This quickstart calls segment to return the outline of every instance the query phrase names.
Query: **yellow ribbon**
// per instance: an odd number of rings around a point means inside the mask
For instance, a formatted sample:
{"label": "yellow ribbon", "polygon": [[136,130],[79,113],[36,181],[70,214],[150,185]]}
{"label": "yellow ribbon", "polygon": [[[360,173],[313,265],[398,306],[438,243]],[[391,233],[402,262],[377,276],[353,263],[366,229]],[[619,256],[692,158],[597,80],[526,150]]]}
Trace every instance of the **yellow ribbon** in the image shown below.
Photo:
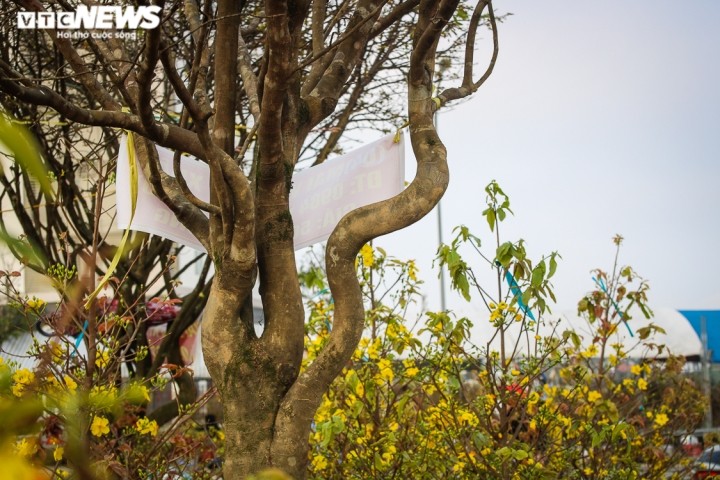
{"label": "yellow ribbon", "polygon": [[112,276],[119,262],[123,255],[130,232],[130,229],[136,208],[138,193],[138,174],[136,160],[136,154],[134,144],[134,138],[132,132],[127,131],[127,138],[128,160],[129,164],[131,196],[131,212],[130,219],[114,256],[105,274],[94,291],[88,297],[85,304],[87,310],[92,302],[103,289]]}
{"label": "yellow ribbon", "polygon": [[400,143],[401,138],[402,130],[410,125],[409,119],[407,122],[406,122],[396,130],[395,137],[394,135],[393,142],[396,143]]}

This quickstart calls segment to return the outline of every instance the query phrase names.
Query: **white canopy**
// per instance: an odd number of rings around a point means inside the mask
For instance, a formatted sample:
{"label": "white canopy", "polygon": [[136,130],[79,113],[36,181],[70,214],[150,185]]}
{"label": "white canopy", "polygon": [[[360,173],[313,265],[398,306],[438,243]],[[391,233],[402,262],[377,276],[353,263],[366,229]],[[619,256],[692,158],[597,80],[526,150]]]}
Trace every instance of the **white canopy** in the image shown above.
{"label": "white canopy", "polygon": [[[621,323],[608,343],[622,343],[626,352],[632,357],[640,358],[658,355],[657,351],[648,349],[644,344],[651,343],[667,347],[659,357],[667,357],[668,351],[674,354],[688,357],[701,355],[702,349],[701,340],[686,318],[675,309],[667,308],[658,308],[653,310],[654,316],[647,320],[638,308],[633,308],[630,313],[632,317],[627,323],[627,327]],[[581,339],[582,346],[586,348],[593,344],[595,325],[590,325],[586,319],[571,310],[547,315],[538,327],[537,333],[543,337],[552,336],[561,338],[565,330],[573,330]],[[474,320],[470,335],[471,342],[478,347],[485,347],[489,345],[492,350],[500,350],[499,336],[494,337],[495,329],[488,320],[489,316],[487,312],[482,316],[476,313],[468,317]],[[535,332],[523,332],[519,323],[510,326],[506,332],[506,351],[517,343],[517,354],[532,354],[532,347],[535,343]],[[655,333],[641,342],[636,331],[651,324],[651,323],[663,329],[665,333]],[[631,337],[629,329],[634,333]]]}

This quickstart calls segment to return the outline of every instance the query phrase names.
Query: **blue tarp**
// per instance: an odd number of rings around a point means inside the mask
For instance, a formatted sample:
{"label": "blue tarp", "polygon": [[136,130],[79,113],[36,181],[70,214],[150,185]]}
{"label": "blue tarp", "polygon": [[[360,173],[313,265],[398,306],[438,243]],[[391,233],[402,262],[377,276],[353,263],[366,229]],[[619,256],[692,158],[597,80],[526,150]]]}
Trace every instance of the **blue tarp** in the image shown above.
{"label": "blue tarp", "polygon": [[702,340],[702,318],[706,320],[708,339],[708,347],[711,351],[711,361],[714,363],[720,363],[720,310],[680,310],[679,312],[685,317]]}

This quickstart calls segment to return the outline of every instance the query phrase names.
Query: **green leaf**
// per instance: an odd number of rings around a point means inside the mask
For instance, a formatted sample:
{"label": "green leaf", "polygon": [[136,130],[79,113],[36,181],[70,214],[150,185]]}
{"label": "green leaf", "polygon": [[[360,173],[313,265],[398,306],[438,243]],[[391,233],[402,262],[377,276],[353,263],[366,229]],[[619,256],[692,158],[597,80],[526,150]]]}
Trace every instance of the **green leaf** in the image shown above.
{"label": "green leaf", "polygon": [[597,432],[593,434],[592,443],[592,447],[594,448],[600,445],[604,440],[606,435],[605,434],[605,430],[601,430],[600,432]]}
{"label": "green leaf", "polygon": [[550,257],[549,264],[549,271],[547,277],[549,280],[555,274],[557,267],[557,262],[555,258],[557,256],[553,253]]}
{"label": "green leaf", "polygon": [[652,329],[649,327],[643,327],[638,329],[637,328],[636,332],[640,340],[644,340],[648,338],[652,332]]}
{"label": "green leaf", "polygon": [[510,448],[506,446],[499,449],[495,452],[498,456],[502,458],[506,458],[510,456],[512,452]]}
{"label": "green leaf", "polygon": [[540,287],[544,278],[546,271],[546,265],[544,259],[533,269],[531,277],[531,286],[536,287]]}
{"label": "green leaf", "polygon": [[513,458],[516,460],[521,461],[525,459],[529,456],[528,452],[524,450],[515,450],[513,453]]}
{"label": "green leaf", "polygon": [[48,172],[42,160],[40,153],[40,147],[34,137],[25,127],[18,123],[13,122],[5,113],[0,111],[0,142],[8,149],[10,154],[24,171],[29,175],[38,181],[41,191],[50,198],[54,197],[50,180],[48,176]]}
{"label": "green leaf", "polygon": [[379,471],[383,471],[383,462],[381,457],[377,450],[374,454],[374,461],[375,469]]}
{"label": "green leaf", "polygon": [[26,238],[21,239],[13,237],[0,230],[0,244],[2,243],[6,244],[13,254],[25,265],[30,265],[42,270],[47,266],[48,262],[41,249],[35,246]]}
{"label": "green leaf", "polygon": [[496,221],[496,212],[491,208],[487,208],[483,213],[484,217],[485,216],[491,232],[494,232],[494,229]]}
{"label": "green leaf", "polygon": [[475,431],[472,435],[472,438],[476,448],[479,450],[483,449],[485,446],[489,444],[489,440],[487,436],[479,431]]}
{"label": "green leaf", "polygon": [[458,272],[454,277],[454,283],[456,287],[464,297],[466,301],[470,301],[471,299],[469,292],[469,284],[466,276],[464,272]]}
{"label": "green leaf", "polygon": [[498,247],[496,251],[496,258],[499,263],[506,269],[513,257],[512,250],[513,252],[513,246],[511,242],[505,242]]}

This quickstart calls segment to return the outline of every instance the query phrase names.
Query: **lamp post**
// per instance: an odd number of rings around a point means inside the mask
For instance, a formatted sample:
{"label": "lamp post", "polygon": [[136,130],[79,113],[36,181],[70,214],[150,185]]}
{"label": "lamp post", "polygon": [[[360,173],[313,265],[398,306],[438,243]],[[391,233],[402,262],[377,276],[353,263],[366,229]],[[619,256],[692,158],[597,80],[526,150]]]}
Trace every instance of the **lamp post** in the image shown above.
{"label": "lamp post", "polygon": [[[439,276],[440,280],[440,306],[442,311],[446,311],[445,280],[445,270],[441,263]],[[442,200],[440,200],[436,206],[437,212],[437,222],[438,244],[438,248],[444,243],[442,229],[442,211],[441,206]],[[434,122],[436,130],[439,134],[439,114],[437,109],[434,113]]]}

